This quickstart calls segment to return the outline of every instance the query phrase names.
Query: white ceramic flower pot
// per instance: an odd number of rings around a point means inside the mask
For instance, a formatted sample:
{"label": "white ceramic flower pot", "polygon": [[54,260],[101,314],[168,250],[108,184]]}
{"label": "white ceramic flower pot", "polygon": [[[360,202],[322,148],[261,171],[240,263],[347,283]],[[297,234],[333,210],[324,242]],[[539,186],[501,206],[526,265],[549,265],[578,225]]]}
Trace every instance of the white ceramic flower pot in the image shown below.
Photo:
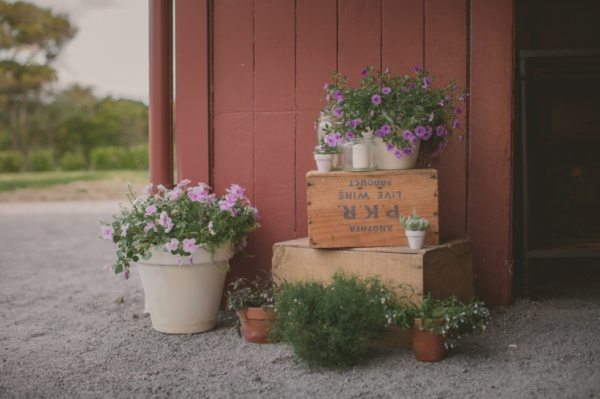
{"label": "white ceramic flower pot", "polygon": [[408,239],[409,245],[411,249],[420,249],[423,247],[426,234],[426,230],[418,231],[413,231],[405,230],[406,235]]}
{"label": "white ceramic flower pot", "polygon": [[314,154],[314,157],[316,161],[318,170],[320,172],[327,172],[331,171],[333,165],[334,155],[336,154]]}
{"label": "white ceramic flower pot", "polygon": [[138,264],[146,299],[146,305],[149,310],[154,329],[160,332],[172,334],[186,334],[203,332],[213,329],[216,325],[226,274],[218,268],[226,270],[228,260],[232,258],[234,252],[230,249],[218,249],[214,256],[214,260],[219,267],[212,262],[210,253],[200,248],[194,253],[193,266],[189,262],[189,258],[183,257],[183,265],[179,265],[176,257],[168,252],[158,251],[152,251],[152,256],[148,261],[140,260]]}
{"label": "white ceramic flower pot", "polygon": [[421,139],[418,140],[416,144],[415,152],[412,156],[405,155],[399,159],[394,156],[393,151],[387,151],[387,145],[382,138],[375,137],[375,146],[377,154],[377,170],[397,170],[412,169],[416,167]]}

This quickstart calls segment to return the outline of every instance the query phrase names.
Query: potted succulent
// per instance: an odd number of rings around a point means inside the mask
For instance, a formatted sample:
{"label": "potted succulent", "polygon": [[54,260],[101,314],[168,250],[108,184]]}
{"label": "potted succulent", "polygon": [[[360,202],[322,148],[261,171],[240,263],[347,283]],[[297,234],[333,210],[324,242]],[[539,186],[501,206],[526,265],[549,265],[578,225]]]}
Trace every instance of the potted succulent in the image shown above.
{"label": "potted succulent", "polygon": [[[416,77],[402,76],[392,76],[389,69],[374,72],[371,66],[361,71],[361,80],[357,89],[348,85],[346,77],[336,73],[332,74],[331,83],[326,83],[324,88],[326,105],[321,111],[325,113],[333,113],[338,122],[327,127],[327,133],[338,133],[350,140],[361,137],[368,132],[375,134],[375,145],[377,149],[377,169],[408,169],[416,167],[418,153],[438,159],[440,154],[448,144],[451,137],[458,135],[457,131],[460,127],[459,116],[463,111],[454,105],[458,100],[465,103],[468,95],[466,88],[460,88],[455,80],[451,80],[449,85],[433,88],[432,83],[435,79],[419,66],[415,66]],[[464,136],[459,137],[461,142]]]}
{"label": "potted succulent", "polygon": [[405,219],[404,215],[400,215],[399,222],[401,226],[405,229],[405,233],[408,238],[409,245],[411,249],[421,249],[423,246],[426,234],[426,229],[429,227],[430,223],[426,218],[420,218],[412,213]]}
{"label": "potted succulent", "polygon": [[[447,349],[456,346],[461,334],[476,333],[484,331],[489,321],[489,311],[484,307],[484,303],[474,299],[468,304],[463,304],[454,296],[443,300],[433,299],[429,293],[421,300],[414,300],[414,291],[411,286],[411,294],[402,296],[398,299],[403,304],[396,307],[392,313],[393,323],[402,328],[410,328],[411,341],[417,360],[428,362],[442,361],[446,356]],[[406,295],[408,287],[401,286]]]}
{"label": "potted succulent", "polygon": [[258,276],[252,281],[242,278],[238,278],[229,285],[233,288],[228,293],[228,309],[236,311],[239,318],[238,325],[238,334],[240,326],[247,342],[256,343],[267,343],[269,338],[269,331],[275,317],[274,308],[274,296],[278,287],[271,278],[263,279]]}
{"label": "potted succulent", "polygon": [[329,172],[334,167],[335,159],[339,154],[340,151],[338,145],[342,143],[341,135],[336,133],[329,135],[325,138],[320,138],[320,144],[316,146],[314,152],[314,156],[317,166],[319,172]]}
{"label": "potted succulent", "polygon": [[244,189],[234,184],[227,190],[227,194],[219,198],[209,192],[210,187],[203,183],[189,188],[190,180],[183,180],[172,191],[159,184],[158,193],[152,194],[152,184],[143,189],[143,196],[136,197],[129,183],[127,196],[130,202],[129,206],[121,208],[120,215],[114,215],[111,222],[101,221],[101,237],[117,245],[117,261],[111,266],[106,266],[117,274],[124,273],[125,279],[130,277],[130,262],[137,262],[153,327],[160,332],[178,334],[197,333],[212,329],[216,324],[226,273],[229,269],[228,261],[236,251],[241,251],[245,247],[247,234],[260,226],[254,220],[259,217],[258,212],[244,195]]}

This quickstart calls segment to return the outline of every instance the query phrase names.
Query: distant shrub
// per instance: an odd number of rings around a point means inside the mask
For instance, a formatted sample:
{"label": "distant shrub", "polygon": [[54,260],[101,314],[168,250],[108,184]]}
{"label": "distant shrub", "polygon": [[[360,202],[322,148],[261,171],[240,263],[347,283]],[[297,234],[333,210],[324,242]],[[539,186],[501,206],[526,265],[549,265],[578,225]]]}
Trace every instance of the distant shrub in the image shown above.
{"label": "distant shrub", "polygon": [[137,170],[147,170],[149,167],[148,145],[139,145],[129,149],[118,147],[101,147],[93,149],[90,154],[91,165],[94,170],[130,169]]}
{"label": "distant shrub", "polygon": [[55,169],[55,165],[53,152],[51,150],[43,149],[38,150],[30,151],[29,156],[29,167],[31,171],[38,172],[51,171]]}
{"label": "distant shrub", "polygon": [[12,173],[19,172],[22,168],[24,164],[25,160],[22,154],[16,151],[0,151],[0,173],[4,173],[8,172]]}
{"label": "distant shrub", "polygon": [[84,157],[81,152],[66,152],[60,160],[59,162],[60,166],[63,171],[77,171],[86,169],[86,161]]}
{"label": "distant shrub", "polygon": [[95,170],[108,170],[121,169],[125,168],[124,164],[127,154],[126,148],[109,146],[110,147],[100,147],[92,149],[90,153],[91,168]]}

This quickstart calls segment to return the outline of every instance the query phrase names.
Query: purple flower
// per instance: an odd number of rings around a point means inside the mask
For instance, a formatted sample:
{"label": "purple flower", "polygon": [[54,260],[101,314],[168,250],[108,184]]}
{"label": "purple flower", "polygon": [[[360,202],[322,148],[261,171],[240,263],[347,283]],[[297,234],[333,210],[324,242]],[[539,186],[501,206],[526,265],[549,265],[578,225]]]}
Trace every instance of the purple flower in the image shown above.
{"label": "purple flower", "polygon": [[460,125],[460,120],[458,119],[456,119],[453,124],[452,127],[454,129],[459,127]]}
{"label": "purple flower", "polygon": [[408,140],[412,138],[413,137],[413,133],[409,130],[405,130],[402,134],[404,138]]}
{"label": "purple flower", "polygon": [[333,136],[335,144],[341,144],[343,143],[343,139],[342,138],[341,133],[335,133]]}
{"label": "purple flower", "polygon": [[394,149],[393,152],[394,156],[399,159],[403,157],[403,154],[401,150],[399,149]]}
{"label": "purple flower", "polygon": [[462,142],[463,142],[464,138],[464,134],[459,136],[459,141]]}
{"label": "purple flower", "polygon": [[383,94],[389,94],[391,92],[391,88],[389,87],[383,87],[385,88],[381,88],[383,89],[381,90]]}
{"label": "purple flower", "polygon": [[157,209],[155,205],[150,205],[145,208],[146,212],[144,216],[149,216],[155,213]]}
{"label": "purple flower", "polygon": [[381,78],[380,79],[379,77],[378,82],[380,85],[383,81],[383,79]]}
{"label": "purple flower", "polygon": [[323,151],[327,150],[326,149],[326,147],[324,146],[320,146],[320,150]]}
{"label": "purple flower", "polygon": [[359,117],[358,119],[352,120],[350,124],[351,124],[352,129],[356,129],[357,127],[362,121]]}
{"label": "purple flower", "polygon": [[413,149],[409,147],[405,147],[404,149],[403,147],[403,152],[404,154],[409,156],[414,154],[414,150]]}
{"label": "purple flower", "polygon": [[445,101],[442,100],[440,103],[440,106],[444,107],[445,105]]}
{"label": "purple flower", "polygon": [[176,250],[179,244],[179,242],[176,238],[172,238],[171,241],[165,244],[165,248],[169,251],[173,251]]}
{"label": "purple flower", "polygon": [[385,135],[389,134],[391,131],[391,129],[389,125],[383,125],[381,128],[382,133]]}
{"label": "purple flower", "polygon": [[216,233],[213,229],[213,221],[210,221],[208,225],[208,229],[211,235],[216,235]]}
{"label": "purple flower", "polygon": [[113,239],[114,230],[112,226],[102,226],[101,229],[101,237],[106,240],[113,242],[114,242]]}
{"label": "purple flower", "polygon": [[326,100],[329,101],[330,101],[331,97],[329,93],[326,95]]}
{"label": "purple flower", "polygon": [[336,145],[334,136],[328,135],[326,141],[328,146],[330,147],[334,147]]}
{"label": "purple flower", "polygon": [[360,73],[362,77],[363,76],[364,77],[368,75],[368,71],[367,69],[363,69]]}
{"label": "purple flower", "polygon": [[335,108],[334,110],[334,114],[337,118],[341,118],[343,114],[343,111],[339,108]]}
{"label": "purple flower", "polygon": [[387,145],[387,151],[392,151],[394,148],[394,146],[390,143],[386,143]]}
{"label": "purple flower", "polygon": [[460,96],[460,101],[463,101],[461,102],[466,103],[465,98],[465,96],[463,95]]}
{"label": "purple flower", "polygon": [[340,101],[340,103],[344,101],[343,94],[340,90],[337,90],[335,94],[336,99],[337,99],[339,103]]}
{"label": "purple flower", "polygon": [[441,125],[436,128],[436,132],[437,136],[443,136],[445,132],[445,130],[443,126]]}
{"label": "purple flower", "polygon": [[410,83],[409,88],[411,89],[415,89],[415,87],[416,87],[414,83]]}
{"label": "purple flower", "polygon": [[445,97],[445,98],[447,101],[451,100],[452,96],[449,94],[448,93]]}
{"label": "purple flower", "polygon": [[376,105],[380,104],[381,102],[381,97],[377,94],[372,97],[372,103]]}
{"label": "purple flower", "polygon": [[124,279],[127,280],[129,278],[130,274],[129,269],[127,269],[126,271],[125,269],[124,275]]}
{"label": "purple flower", "polygon": [[372,109],[370,112],[370,116],[373,117],[374,116],[374,112]]}
{"label": "purple flower", "polygon": [[201,202],[207,199],[208,197],[208,193],[199,187],[195,187],[191,190],[187,192],[189,197],[192,201]]}
{"label": "purple flower", "polygon": [[459,89],[460,88],[458,84],[456,82],[454,87],[457,89]]}
{"label": "purple flower", "polygon": [[378,130],[374,133],[377,137],[381,138],[386,135],[380,130]]}
{"label": "purple flower", "polygon": [[421,87],[425,89],[426,88],[430,86],[431,84],[431,82],[429,78],[428,77],[424,77],[423,81],[423,85]]}
{"label": "purple flower", "polygon": [[418,126],[415,130],[415,135],[418,137],[423,137],[425,134],[425,128],[422,126]]}
{"label": "purple flower", "polygon": [[195,239],[193,238],[191,239],[184,239],[183,242],[183,251],[192,254],[196,251]]}
{"label": "purple flower", "polygon": [[144,232],[146,232],[151,229],[154,229],[155,233],[157,230],[155,226],[155,223],[153,221],[149,221],[145,227],[144,228]]}
{"label": "purple flower", "polygon": [[418,137],[414,136],[410,138],[409,141],[413,144],[414,144],[418,141]]}
{"label": "purple flower", "polygon": [[385,71],[385,73],[390,73],[390,69],[388,68],[386,68]]}
{"label": "purple flower", "polygon": [[163,226],[164,228],[165,226],[165,232],[167,233],[171,230],[174,225],[171,220],[168,216],[167,212],[163,211],[160,215],[158,222],[158,224]]}
{"label": "purple flower", "polygon": [[120,226],[122,231],[121,235],[122,237],[126,237],[127,235],[127,231],[129,227],[129,223],[125,224]]}
{"label": "purple flower", "polygon": [[419,65],[415,65],[414,68],[413,68],[415,72],[417,72],[421,71],[421,67]]}
{"label": "purple flower", "polygon": [[462,114],[462,110],[460,108],[456,108],[455,111],[456,114],[458,115]]}
{"label": "purple flower", "polygon": [[323,89],[326,90],[328,89],[328,85],[327,81],[324,85]]}
{"label": "purple flower", "polygon": [[353,140],[355,136],[354,133],[350,132],[347,132],[345,135],[345,136],[347,139],[348,140]]}
{"label": "purple flower", "polygon": [[428,140],[431,136],[433,131],[432,127],[428,126],[425,129],[426,132],[425,133],[422,138],[424,139],[422,140]]}
{"label": "purple flower", "polygon": [[429,122],[432,122],[435,116],[434,112],[432,112],[429,119]]}
{"label": "purple flower", "polygon": [[179,265],[181,266],[182,264],[182,256],[178,254],[176,257]]}
{"label": "purple flower", "polygon": [[402,92],[406,92],[408,89],[406,87],[402,86],[401,89]]}

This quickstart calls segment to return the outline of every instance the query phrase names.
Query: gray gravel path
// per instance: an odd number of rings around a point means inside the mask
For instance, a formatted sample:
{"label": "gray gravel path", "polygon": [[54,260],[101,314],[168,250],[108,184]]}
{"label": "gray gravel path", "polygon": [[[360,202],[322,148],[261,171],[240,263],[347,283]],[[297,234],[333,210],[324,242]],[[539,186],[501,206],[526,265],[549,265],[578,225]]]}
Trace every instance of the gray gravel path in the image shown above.
{"label": "gray gravel path", "polygon": [[76,397],[147,398],[179,397],[208,398],[521,398],[600,398],[600,281],[595,277],[573,285],[568,284],[551,296],[545,295],[540,302],[520,301],[505,309],[494,309],[491,326],[483,336],[464,339],[460,348],[453,350],[445,361],[434,364],[417,363],[410,351],[374,349],[365,365],[340,373],[328,371],[309,373],[305,367],[293,365],[291,351],[283,345],[252,345],[238,338],[235,329],[223,326],[204,334],[172,336],[154,332],[149,317],[142,314],[143,296],[139,275],[135,271],[127,282],[101,268],[113,260],[114,252],[110,244],[97,240],[96,215],[38,215],[0,215],[0,398]]}

